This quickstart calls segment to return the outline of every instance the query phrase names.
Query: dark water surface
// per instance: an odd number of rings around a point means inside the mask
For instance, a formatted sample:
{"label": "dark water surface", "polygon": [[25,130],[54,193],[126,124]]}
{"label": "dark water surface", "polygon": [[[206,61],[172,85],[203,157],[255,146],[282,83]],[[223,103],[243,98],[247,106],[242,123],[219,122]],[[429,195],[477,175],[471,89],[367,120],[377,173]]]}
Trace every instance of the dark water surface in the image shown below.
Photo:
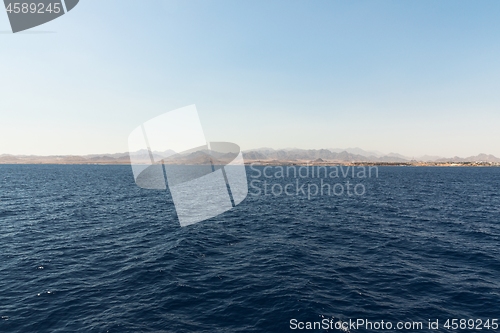
{"label": "dark water surface", "polygon": [[[380,321],[421,321],[427,323],[428,319],[467,318],[500,318],[500,168],[415,168],[393,167],[379,168],[379,177],[355,180],[366,187],[364,196],[297,196],[251,195],[234,209],[210,220],[184,228],[179,227],[173,204],[167,192],[141,189],[135,185],[129,166],[5,166],[0,167],[0,332],[289,332],[291,320],[318,321],[324,318],[363,318]],[[283,185],[296,179],[279,178],[266,181]],[[256,176],[249,168],[248,176]]]}

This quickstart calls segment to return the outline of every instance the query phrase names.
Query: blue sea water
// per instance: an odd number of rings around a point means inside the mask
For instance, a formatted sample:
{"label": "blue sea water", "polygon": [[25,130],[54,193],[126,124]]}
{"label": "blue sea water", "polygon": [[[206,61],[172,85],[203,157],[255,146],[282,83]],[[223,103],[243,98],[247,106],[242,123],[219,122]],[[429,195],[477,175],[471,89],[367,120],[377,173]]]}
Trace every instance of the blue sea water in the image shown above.
{"label": "blue sea water", "polygon": [[[290,332],[290,319],[306,322],[327,319],[344,320],[360,318],[376,321],[423,321],[452,318],[479,319],[500,318],[500,168],[447,168],[379,167],[379,178],[351,179],[364,185],[367,193],[357,196],[252,195],[233,209],[213,219],[184,228],[180,228],[169,192],[141,189],[136,186],[129,166],[2,165],[0,169],[0,332]],[[265,178],[258,179],[282,185],[296,181],[289,178]],[[256,173],[248,168],[249,181],[255,180]],[[312,178],[299,181],[315,182]],[[449,331],[441,326],[438,331]]]}

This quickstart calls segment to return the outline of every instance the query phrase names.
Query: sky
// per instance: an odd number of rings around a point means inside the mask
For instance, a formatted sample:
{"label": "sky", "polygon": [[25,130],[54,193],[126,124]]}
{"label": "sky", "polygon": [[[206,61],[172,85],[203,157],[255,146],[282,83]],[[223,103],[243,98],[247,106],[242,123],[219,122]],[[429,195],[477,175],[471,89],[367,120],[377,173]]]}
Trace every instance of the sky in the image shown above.
{"label": "sky", "polygon": [[253,1],[82,0],[71,12],[53,21],[22,33],[12,34],[6,12],[0,9],[0,154],[57,155],[127,152],[128,135],[142,123],[166,112],[192,104],[196,105],[207,141],[233,141],[245,150],[259,147],[316,149],[357,147],[386,153],[395,152],[414,157],[423,155],[468,156],[484,153],[500,155],[500,1],[495,1],[294,1]]}

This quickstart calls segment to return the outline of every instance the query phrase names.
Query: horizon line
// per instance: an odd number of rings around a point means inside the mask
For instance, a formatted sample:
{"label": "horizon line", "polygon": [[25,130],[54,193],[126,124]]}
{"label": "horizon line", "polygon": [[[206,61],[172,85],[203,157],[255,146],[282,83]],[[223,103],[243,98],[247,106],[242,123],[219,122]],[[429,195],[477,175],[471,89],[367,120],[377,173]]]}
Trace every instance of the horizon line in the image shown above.
{"label": "horizon line", "polygon": [[[358,147],[340,148],[300,148],[290,147],[284,148],[260,147],[256,148],[241,150],[243,153],[247,152],[263,150],[282,151],[296,150],[303,151],[313,151],[326,150],[335,153],[339,153],[346,152],[353,155],[358,155],[367,157],[371,156],[376,157],[383,157],[393,155],[398,155],[409,160],[413,160],[424,157],[429,157],[442,159],[445,158],[462,158],[475,157],[483,155],[497,157],[496,155],[488,153],[482,152],[464,157],[456,155],[452,156],[433,155],[427,154],[412,156],[395,152],[386,153],[376,150],[367,150]],[[4,156],[23,157],[79,157],[94,156],[125,155],[130,155],[129,151],[124,151],[122,152],[91,153],[79,154],[72,153],[60,154],[26,154],[0,153],[0,157]],[[365,153],[372,154],[370,155],[364,155],[357,153],[349,152],[349,150],[360,150]],[[152,153],[163,153],[170,151],[177,155],[177,151],[169,150],[163,151],[152,151]],[[141,150],[131,152],[133,153],[141,152]]]}

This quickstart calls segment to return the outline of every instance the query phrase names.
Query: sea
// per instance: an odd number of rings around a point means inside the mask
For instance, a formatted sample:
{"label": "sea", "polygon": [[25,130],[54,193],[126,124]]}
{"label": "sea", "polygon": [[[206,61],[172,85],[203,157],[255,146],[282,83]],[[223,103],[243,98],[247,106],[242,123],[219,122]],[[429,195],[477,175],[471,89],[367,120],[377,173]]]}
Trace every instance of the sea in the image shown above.
{"label": "sea", "polygon": [[[268,167],[246,167],[250,193],[243,202],[219,216],[181,228],[168,190],[150,190],[139,188],[135,183],[130,166],[74,165],[0,165],[0,332],[365,332],[433,332],[500,331],[495,325],[500,320],[500,167],[379,167],[369,176],[343,169],[335,175],[330,172],[294,174],[290,168]],[[328,194],[327,182],[337,192]]]}

